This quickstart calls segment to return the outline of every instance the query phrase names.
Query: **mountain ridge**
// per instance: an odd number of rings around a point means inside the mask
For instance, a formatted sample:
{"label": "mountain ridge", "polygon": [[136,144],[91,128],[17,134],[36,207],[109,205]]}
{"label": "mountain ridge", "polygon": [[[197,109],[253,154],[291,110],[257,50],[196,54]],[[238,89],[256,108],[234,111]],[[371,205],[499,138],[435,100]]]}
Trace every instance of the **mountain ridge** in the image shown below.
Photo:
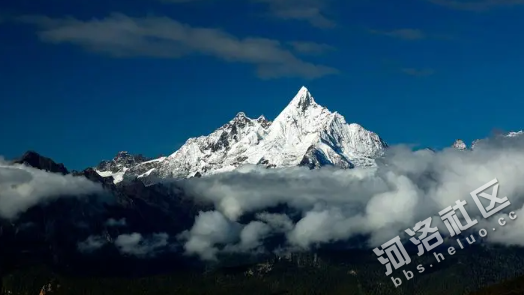
{"label": "mountain ridge", "polygon": [[[177,150],[166,157],[148,158],[138,155],[131,155],[126,152],[121,152],[112,160],[102,162],[93,169],[102,177],[112,176],[115,184],[127,179],[139,178],[146,183],[153,183],[159,180],[169,178],[185,178],[198,177],[231,171],[243,165],[260,165],[270,168],[304,166],[314,169],[326,166],[333,166],[345,169],[376,166],[375,160],[381,156],[388,145],[380,136],[356,123],[348,123],[340,113],[331,111],[318,103],[308,89],[303,85],[293,98],[272,122],[262,115],[257,118],[250,118],[243,112],[238,112],[236,116],[209,134],[190,138]],[[475,140],[469,146],[462,139],[457,139],[451,147],[461,151],[472,150],[486,139]],[[522,136],[524,130],[500,135],[508,138]]]}
{"label": "mountain ridge", "polygon": [[197,177],[231,171],[243,165],[263,165],[269,168],[297,166],[306,166],[313,169],[325,166],[333,166],[346,169],[362,166],[367,167],[376,165],[375,158],[380,157],[388,145],[380,136],[356,123],[347,123],[342,115],[318,104],[307,88],[303,86],[278,116],[272,121],[268,120],[262,115],[255,119],[248,117],[244,112],[240,112],[231,120],[208,135],[190,138],[177,150],[167,157],[150,160],[137,161],[132,165],[115,165],[122,169],[100,169],[101,165],[95,170],[102,176],[113,176],[116,184],[126,178],[145,178],[149,177],[164,178],[180,178]]}

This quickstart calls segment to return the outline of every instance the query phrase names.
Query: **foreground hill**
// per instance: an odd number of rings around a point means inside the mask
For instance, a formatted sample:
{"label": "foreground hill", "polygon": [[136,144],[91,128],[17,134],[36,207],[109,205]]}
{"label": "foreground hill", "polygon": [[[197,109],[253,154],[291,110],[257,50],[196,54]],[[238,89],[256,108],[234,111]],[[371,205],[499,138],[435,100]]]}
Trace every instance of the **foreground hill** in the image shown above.
{"label": "foreground hill", "polygon": [[519,277],[508,280],[502,282],[482,289],[475,292],[471,293],[471,295],[519,295],[524,294],[524,276],[519,276]]}

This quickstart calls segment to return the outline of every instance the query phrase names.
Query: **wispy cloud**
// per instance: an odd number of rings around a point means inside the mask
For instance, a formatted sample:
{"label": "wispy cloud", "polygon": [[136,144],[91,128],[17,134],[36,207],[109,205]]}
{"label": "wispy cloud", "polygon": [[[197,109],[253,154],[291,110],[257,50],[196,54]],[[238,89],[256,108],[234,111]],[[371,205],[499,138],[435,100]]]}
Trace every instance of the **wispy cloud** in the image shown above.
{"label": "wispy cloud", "polygon": [[135,256],[140,257],[149,257],[153,256],[157,254],[159,250],[168,245],[168,241],[169,237],[167,233],[156,233],[146,237],[139,233],[134,233],[130,234],[123,234],[117,237],[114,243],[121,253]]}
{"label": "wispy cloud", "polygon": [[82,253],[90,253],[95,251],[101,248],[108,243],[108,240],[101,236],[91,235],[93,236],[90,236],[85,240],[78,243],[78,250]]}
{"label": "wispy cloud", "polygon": [[429,68],[420,68],[422,69],[414,68],[402,68],[401,71],[402,73],[413,76],[420,77],[425,77],[430,76],[434,74],[434,70]]}
{"label": "wispy cloud", "polygon": [[113,241],[100,235],[91,235],[85,240],[78,243],[77,247],[80,252],[85,253],[90,253],[98,250],[107,245],[114,245],[122,254],[135,256],[139,258],[144,258],[153,257],[163,250],[168,245],[169,235],[165,233],[156,233],[145,236],[137,232],[129,234],[121,234]]}
{"label": "wispy cloud", "polygon": [[470,0],[466,1],[456,0],[427,0],[434,4],[444,6],[453,9],[480,12],[489,10],[497,8],[517,6],[520,5],[524,5],[524,0]]}
{"label": "wispy cloud", "polygon": [[[332,0],[248,0],[254,3],[261,3],[265,5],[269,11],[269,15],[275,18],[283,20],[287,20],[304,21],[317,28],[332,28],[336,26],[335,21],[328,17],[327,14],[329,5]],[[175,4],[181,4],[199,2],[213,2],[213,0],[157,0],[161,2]]]}
{"label": "wispy cloud", "polygon": [[335,47],[332,46],[327,44],[311,42],[295,41],[291,41],[287,43],[294,49],[292,50],[296,51],[298,53],[312,55],[316,55],[325,53],[331,51],[335,50]]}
{"label": "wispy cloud", "polygon": [[139,18],[130,17],[123,14],[115,13],[108,17],[99,19],[83,20],[72,18],[51,18],[44,16],[26,16],[18,18],[19,21],[37,26],[39,30],[38,35],[42,41],[52,43],[71,43],[82,47],[90,51],[106,54],[117,57],[145,56],[159,58],[179,58],[196,54],[210,56],[229,62],[245,63],[254,65],[258,76],[265,79],[285,77],[300,77],[311,79],[338,73],[337,69],[327,66],[311,63],[297,57],[278,40],[256,37],[239,38],[222,30],[211,28],[194,27],[167,17],[161,17],[151,16]]}
{"label": "wispy cloud", "polygon": [[435,74],[435,70],[429,67],[413,67],[407,65],[401,61],[394,59],[384,59],[381,64],[382,66],[382,71],[392,74],[398,75],[398,73],[415,77],[426,77]]}
{"label": "wispy cloud", "polygon": [[377,30],[372,30],[374,29],[369,30],[369,32],[375,34],[382,35],[394,38],[406,40],[419,40],[427,38],[426,34],[421,30],[417,29],[413,29],[406,28],[402,29],[399,29],[387,31]]}
{"label": "wispy cloud", "polygon": [[336,26],[336,23],[325,14],[331,1],[329,0],[251,0],[255,2],[263,3],[267,4],[271,15],[276,18],[284,20],[290,20],[305,21],[315,27],[322,28],[331,28]]}

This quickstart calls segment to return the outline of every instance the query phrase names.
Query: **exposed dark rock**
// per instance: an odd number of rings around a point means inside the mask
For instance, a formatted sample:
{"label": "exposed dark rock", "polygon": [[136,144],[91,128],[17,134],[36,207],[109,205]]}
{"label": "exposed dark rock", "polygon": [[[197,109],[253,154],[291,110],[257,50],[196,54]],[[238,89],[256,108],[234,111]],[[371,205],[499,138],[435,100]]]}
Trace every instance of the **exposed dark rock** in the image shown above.
{"label": "exposed dark rock", "polygon": [[27,151],[23,156],[18,159],[14,160],[13,163],[20,164],[24,164],[38,169],[47,171],[55,173],[68,174],[69,172],[63,164],[59,164],[55,162],[51,159],[43,156],[33,151]]}
{"label": "exposed dark rock", "polygon": [[130,168],[134,166],[143,162],[151,160],[141,154],[133,155],[125,151],[120,151],[112,160],[106,161],[102,161],[96,168],[97,170],[102,171],[110,171],[114,173],[123,170],[123,168]]}
{"label": "exposed dark rock", "polygon": [[110,177],[103,177],[98,174],[93,168],[88,168],[84,170],[79,172],[75,171],[72,172],[73,175],[78,176],[83,176],[92,181],[95,182],[101,183],[107,186],[112,186],[114,181],[113,177],[109,176]]}

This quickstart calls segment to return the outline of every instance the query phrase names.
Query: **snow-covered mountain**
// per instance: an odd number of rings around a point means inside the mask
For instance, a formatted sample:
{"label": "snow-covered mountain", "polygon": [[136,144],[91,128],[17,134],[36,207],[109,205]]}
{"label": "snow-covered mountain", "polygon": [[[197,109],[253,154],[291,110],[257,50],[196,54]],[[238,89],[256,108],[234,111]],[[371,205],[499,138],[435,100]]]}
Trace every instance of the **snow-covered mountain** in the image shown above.
{"label": "snow-covered mountain", "polygon": [[454,148],[460,150],[465,150],[467,149],[467,145],[465,144],[463,140],[459,139],[457,139],[452,146]]}
{"label": "snow-covered mountain", "polygon": [[107,161],[102,161],[96,168],[96,170],[101,171],[105,171],[115,173],[121,171],[125,168],[130,168],[145,161],[148,161],[149,159],[141,155],[132,155],[126,151],[122,151],[117,154],[113,160]]}
{"label": "snow-covered mountain", "polygon": [[121,182],[125,174],[128,173],[134,176],[143,177],[154,171],[158,163],[164,159],[164,157],[153,159],[149,159],[141,155],[133,155],[125,151],[121,151],[111,160],[107,161],[103,161],[93,169],[102,177],[113,177],[115,183]]}
{"label": "snow-covered mountain", "polygon": [[[302,165],[314,168],[330,165],[342,168],[351,168],[361,166],[376,166],[374,159],[381,156],[387,144],[376,134],[355,123],[348,124],[343,116],[316,103],[308,88],[302,87],[297,94],[272,123],[263,116],[256,119],[251,119],[241,112],[233,119],[209,135],[190,139],[178,150],[169,156],[151,161],[144,161],[116,172],[136,176],[147,176],[152,175],[163,178],[171,177],[178,178],[196,177],[233,170],[242,165],[249,164],[256,164],[268,167],[285,167]],[[98,170],[100,174],[106,171]]]}
{"label": "snow-covered mountain", "polygon": [[302,165],[306,164],[315,167],[326,165],[333,165],[344,168],[356,166],[371,166],[375,164],[373,158],[381,155],[382,151],[387,145],[378,135],[365,129],[357,124],[347,124],[343,116],[335,112],[331,112],[326,108],[316,103],[314,99],[307,89],[303,87],[288,105],[273,122],[269,128],[267,135],[261,143],[246,153],[248,163],[261,163],[275,167]]}
{"label": "snow-covered mountain", "polygon": [[257,119],[248,118],[242,111],[236,115],[232,120],[209,135],[195,138],[191,138],[178,150],[165,159],[161,164],[159,168],[159,175],[162,177],[169,177],[182,178],[222,172],[233,170],[240,165],[246,163],[246,152],[257,146],[266,136],[272,123],[262,116]]}
{"label": "snow-covered mountain", "polygon": [[[489,141],[489,140],[493,139],[493,137],[490,137],[482,139],[477,139],[472,142],[469,148],[467,146],[463,140],[459,139],[458,139],[453,143],[452,147],[459,150],[472,150],[479,147],[480,146],[484,143]],[[519,131],[506,133],[502,133],[494,135],[495,138],[507,140],[511,140],[515,138],[522,138],[520,137],[524,135],[524,130]]]}

